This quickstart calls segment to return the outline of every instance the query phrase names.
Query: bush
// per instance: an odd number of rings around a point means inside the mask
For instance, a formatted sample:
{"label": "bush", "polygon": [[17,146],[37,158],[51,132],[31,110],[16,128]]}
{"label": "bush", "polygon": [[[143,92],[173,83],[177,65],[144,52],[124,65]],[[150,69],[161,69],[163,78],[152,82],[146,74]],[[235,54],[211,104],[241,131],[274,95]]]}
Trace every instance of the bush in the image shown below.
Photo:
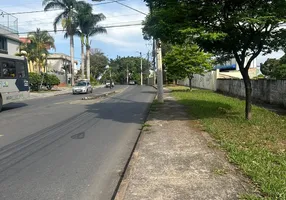
{"label": "bush", "polygon": [[56,75],[52,74],[43,74],[43,75],[36,73],[29,73],[30,87],[31,90],[34,91],[39,91],[40,89],[41,82],[43,77],[41,76],[45,76],[44,77],[42,85],[47,87],[48,90],[51,90],[53,86],[61,84],[59,79]]}
{"label": "bush", "polygon": [[99,83],[95,78],[91,76],[90,79],[91,85],[93,85],[94,86],[99,84]]}
{"label": "bush", "polygon": [[33,91],[39,91],[41,82],[41,75],[37,73],[32,73],[34,72],[30,73],[29,72],[29,77],[30,89]]}
{"label": "bush", "polygon": [[47,87],[48,90],[51,90],[53,86],[58,85],[60,84],[60,80],[59,79],[56,75],[52,74],[44,74],[44,78],[43,85]]}

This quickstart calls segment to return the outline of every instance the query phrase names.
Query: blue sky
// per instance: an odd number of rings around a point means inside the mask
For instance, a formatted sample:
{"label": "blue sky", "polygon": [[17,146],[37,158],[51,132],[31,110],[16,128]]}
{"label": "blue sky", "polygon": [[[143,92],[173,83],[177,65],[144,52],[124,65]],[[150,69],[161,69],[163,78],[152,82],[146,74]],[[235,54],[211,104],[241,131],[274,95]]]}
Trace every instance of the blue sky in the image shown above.
{"label": "blue sky", "polygon": [[[142,25],[134,26],[118,28],[113,28],[107,29],[108,33],[104,35],[98,35],[90,39],[93,40],[91,44],[92,48],[99,48],[110,58],[115,58],[117,55],[122,56],[133,56],[140,55],[135,51],[141,51],[145,55],[151,48],[150,42],[143,40],[142,33]],[[106,16],[106,20],[101,23],[103,25],[111,25],[134,24],[141,23],[145,16],[137,12],[115,3],[98,5],[94,6],[94,13],[102,13]],[[22,14],[15,15],[18,19],[19,32],[22,33],[36,30],[36,28],[40,28],[43,30],[53,30],[52,22],[59,11],[53,11],[51,12],[44,12],[29,14]],[[42,4],[42,0],[7,0],[0,2],[0,8],[5,11],[10,13],[28,11],[43,10]],[[56,45],[56,53],[64,53],[69,55],[69,39],[64,39],[62,31],[57,33],[50,33],[55,37]],[[148,9],[143,1],[144,0],[124,0],[121,2],[148,14]],[[282,52],[275,52],[270,55],[264,56],[260,55],[257,59],[257,64],[263,62],[268,58],[280,58],[284,53]],[[80,43],[79,38],[75,37],[75,59],[80,61]],[[94,4],[91,0],[84,0]],[[113,0],[106,0],[103,2],[110,2]]]}
{"label": "blue sky", "polygon": [[[145,55],[151,48],[150,42],[143,40],[142,33],[142,26],[140,25],[127,27],[113,28],[107,29],[108,34],[101,35],[97,35],[91,38],[91,47],[100,49],[110,58],[115,58],[117,55],[122,56],[136,56],[140,54],[136,51],[141,51]],[[103,13],[107,19],[100,23],[104,25],[140,24],[145,17],[144,15],[113,2],[113,3],[97,5],[93,6],[94,10],[94,13]],[[18,24],[20,36],[25,34],[20,34],[26,32],[33,31],[37,28],[44,30],[53,30],[53,26],[52,24],[55,17],[60,11],[53,11],[51,12],[43,12],[24,14],[15,14],[14,16],[18,18]],[[42,4],[42,0],[8,0],[10,1],[0,2],[0,8],[9,13],[21,12],[39,10],[43,10]],[[69,47],[69,39],[64,39],[62,31],[50,34],[54,36],[56,44],[56,53],[61,53],[70,54]],[[148,9],[142,0],[123,0],[122,3],[126,4],[143,12],[148,13]],[[75,59],[80,61],[80,41],[78,37],[75,37]],[[86,1],[94,4],[96,3],[89,0]],[[109,2],[113,0],[106,0],[103,2]],[[61,25],[57,28],[61,30]]]}

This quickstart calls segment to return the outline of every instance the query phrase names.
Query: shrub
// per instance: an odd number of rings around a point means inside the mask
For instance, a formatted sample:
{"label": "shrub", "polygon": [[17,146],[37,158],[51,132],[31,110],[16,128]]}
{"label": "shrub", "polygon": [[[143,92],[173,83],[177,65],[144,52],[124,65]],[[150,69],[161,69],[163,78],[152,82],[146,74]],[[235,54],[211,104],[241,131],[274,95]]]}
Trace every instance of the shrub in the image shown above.
{"label": "shrub", "polygon": [[53,86],[58,85],[60,84],[60,80],[59,79],[56,75],[52,74],[44,74],[44,78],[43,85],[45,85],[49,91],[50,90],[51,90]]}
{"label": "shrub", "polygon": [[33,91],[39,91],[41,82],[41,76],[40,74],[31,72],[30,74],[29,72],[29,77],[30,89]]}

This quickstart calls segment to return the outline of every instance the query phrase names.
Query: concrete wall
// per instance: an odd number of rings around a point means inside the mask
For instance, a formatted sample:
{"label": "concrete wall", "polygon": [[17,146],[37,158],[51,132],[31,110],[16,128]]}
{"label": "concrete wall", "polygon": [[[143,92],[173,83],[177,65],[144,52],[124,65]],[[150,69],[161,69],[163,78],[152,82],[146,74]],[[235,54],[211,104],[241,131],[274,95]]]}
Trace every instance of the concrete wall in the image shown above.
{"label": "concrete wall", "polygon": [[19,48],[20,42],[15,41],[10,39],[7,39],[7,44],[8,54],[10,55],[14,55],[19,52]]}
{"label": "concrete wall", "polygon": [[[218,75],[218,69],[217,71],[213,71],[206,73],[203,75],[201,75],[195,74],[193,79],[192,80],[192,87],[200,88],[205,89],[214,90],[215,92],[217,83],[216,83]],[[181,85],[189,86],[189,79],[187,78],[183,80],[178,80],[178,84]]]}
{"label": "concrete wall", "polygon": [[[252,96],[254,100],[272,104],[282,105],[286,108],[286,80],[252,80],[252,87],[253,91]],[[217,91],[234,96],[241,97],[245,97],[245,88],[243,80],[222,79],[218,79],[217,82]]]}
{"label": "concrete wall", "polygon": [[59,71],[63,71],[63,66],[64,68],[63,64],[63,60],[61,59],[52,59],[48,58],[47,62],[48,66],[48,71],[51,70]]}

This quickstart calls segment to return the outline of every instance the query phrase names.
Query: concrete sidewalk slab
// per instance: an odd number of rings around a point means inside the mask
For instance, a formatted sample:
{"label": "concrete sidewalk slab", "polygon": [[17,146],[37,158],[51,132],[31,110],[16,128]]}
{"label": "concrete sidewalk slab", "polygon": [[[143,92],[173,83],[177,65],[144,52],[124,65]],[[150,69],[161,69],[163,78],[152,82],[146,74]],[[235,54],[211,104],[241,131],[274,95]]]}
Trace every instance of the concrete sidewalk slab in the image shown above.
{"label": "concrete sidewalk slab", "polygon": [[165,94],[165,104],[156,104],[151,107],[150,114],[142,132],[142,135],[134,152],[115,199],[120,200],[212,200],[216,199],[221,200],[239,199],[240,195],[255,193],[256,189],[248,178],[244,177],[237,168],[228,162],[225,154],[217,148],[211,137],[206,133],[199,130],[193,126],[185,110],[184,106],[178,104],[169,94]]}

